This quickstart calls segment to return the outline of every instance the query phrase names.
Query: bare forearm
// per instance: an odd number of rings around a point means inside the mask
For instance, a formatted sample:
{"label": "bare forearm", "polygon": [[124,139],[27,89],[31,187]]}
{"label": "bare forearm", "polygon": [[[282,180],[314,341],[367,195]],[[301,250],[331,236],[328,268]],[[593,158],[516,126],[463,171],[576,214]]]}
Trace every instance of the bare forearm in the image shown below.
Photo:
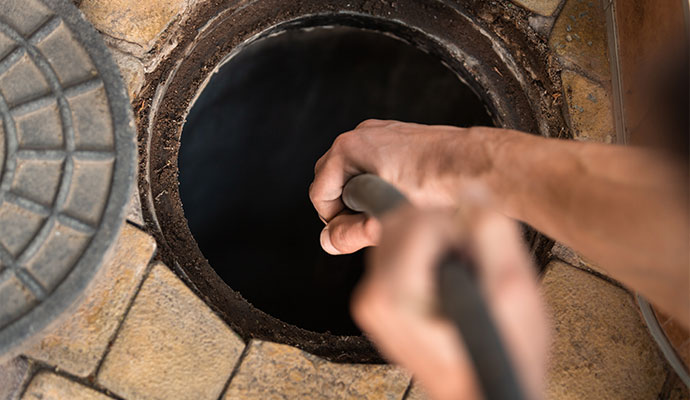
{"label": "bare forearm", "polygon": [[600,264],[614,277],[631,288],[642,293],[665,310],[681,319],[690,327],[690,282],[687,174],[662,155],[643,150],[613,146],[546,139],[511,131],[492,146],[493,169],[488,180],[504,213],[527,223],[551,237],[571,247]]}
{"label": "bare forearm", "polygon": [[321,219],[328,222],[321,235],[322,247],[332,254],[348,253],[378,242],[377,226],[363,215],[342,213],[344,206],[340,200],[343,185],[350,177],[363,172],[372,172],[399,188],[419,207],[452,208],[471,185],[490,189],[500,211],[509,216],[525,222],[598,263],[617,279],[690,325],[690,288],[688,224],[688,184],[687,167],[674,165],[661,155],[633,148],[548,139],[514,131],[484,127],[462,128],[413,124],[394,121],[369,120],[362,123],[355,130],[342,134],[315,166],[315,178],[310,189],[310,196]]}

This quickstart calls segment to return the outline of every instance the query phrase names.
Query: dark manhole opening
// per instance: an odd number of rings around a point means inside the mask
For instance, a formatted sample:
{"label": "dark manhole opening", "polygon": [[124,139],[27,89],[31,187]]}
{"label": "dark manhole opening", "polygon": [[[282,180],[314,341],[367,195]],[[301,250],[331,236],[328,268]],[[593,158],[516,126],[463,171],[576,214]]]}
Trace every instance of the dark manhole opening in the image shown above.
{"label": "dark manhole opening", "polygon": [[356,335],[360,333],[349,316],[349,297],[363,270],[363,255],[331,256],[321,250],[318,238],[322,225],[312,207],[307,193],[315,162],[328,148],[338,134],[352,129],[363,120],[373,118],[459,126],[494,125],[481,99],[437,58],[401,41],[380,33],[345,27],[324,27],[289,31],[256,41],[244,48],[218,70],[195,102],[184,126],[178,160],[181,199],[189,226],[202,252],[218,275],[233,289],[258,308],[285,322],[316,332],[329,332],[339,335]]}

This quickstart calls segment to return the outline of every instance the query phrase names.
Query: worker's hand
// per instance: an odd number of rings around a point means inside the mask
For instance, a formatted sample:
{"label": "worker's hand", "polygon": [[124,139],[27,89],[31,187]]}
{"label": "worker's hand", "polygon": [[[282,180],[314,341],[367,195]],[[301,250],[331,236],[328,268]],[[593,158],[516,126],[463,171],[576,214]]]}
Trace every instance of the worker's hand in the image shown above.
{"label": "worker's hand", "polygon": [[473,127],[468,129],[446,126],[431,126],[393,121],[369,120],[362,123],[354,130],[340,135],[326,154],[319,159],[315,167],[315,177],[310,189],[310,197],[320,217],[327,225],[321,235],[321,244],[324,250],[331,254],[351,253],[364,247],[376,244],[380,231],[378,223],[362,214],[353,214],[346,211],[340,198],[344,184],[353,176],[367,172],[376,174],[399,189],[417,206],[454,207],[456,197],[463,185],[488,176],[492,165],[489,154],[493,148],[509,131],[492,128]]}
{"label": "worker's hand", "polygon": [[458,228],[446,214],[425,214],[408,208],[395,211],[382,220],[383,232],[380,245],[370,251],[366,274],[354,294],[352,301],[352,312],[355,320],[386,358],[406,368],[433,399],[480,399],[480,389],[470,360],[459,333],[452,324],[435,313],[436,289],[435,266],[443,252],[459,241],[467,243],[476,261],[481,289],[528,398],[540,398],[548,340],[548,328],[537,287],[534,269],[522,244],[516,224],[502,216],[486,212],[476,213],[463,232],[458,232]]}

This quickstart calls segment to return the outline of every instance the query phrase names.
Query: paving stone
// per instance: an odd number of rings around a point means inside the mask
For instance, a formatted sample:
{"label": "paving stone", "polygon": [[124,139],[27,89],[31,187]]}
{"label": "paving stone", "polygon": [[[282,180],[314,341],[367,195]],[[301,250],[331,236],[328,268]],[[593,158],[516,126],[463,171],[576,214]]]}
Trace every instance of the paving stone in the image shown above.
{"label": "paving stone", "polygon": [[632,296],[625,290],[584,271],[559,261],[553,261],[547,267],[542,283],[542,289],[553,320],[554,335],[548,372],[546,398],[553,399],[653,399],[660,393],[666,377],[665,362],[644,325]]}
{"label": "paving stone", "polygon": [[26,354],[31,357],[48,363],[77,376],[86,377],[94,372],[118,326],[142,278],[155,249],[155,241],[151,236],[128,224],[125,224],[109,259],[103,266],[86,291],[85,297],[74,313],[49,330]]}
{"label": "paving stone", "polygon": [[564,70],[561,74],[564,92],[569,111],[572,128],[576,140],[610,143],[615,142],[615,131],[613,127],[613,119],[609,95],[605,89],[596,83],[572,71]]}
{"label": "paving stone", "polygon": [[191,0],[163,0],[153,1],[131,0],[85,0],[80,3],[80,8],[90,22],[100,31],[114,38],[137,44],[146,49],[150,48],[154,39],[181,13],[185,10]]}
{"label": "paving stone", "polygon": [[128,94],[131,100],[135,99],[144,82],[145,74],[143,63],[137,57],[120,51],[114,48],[110,47],[113,58],[120,70],[121,75],[127,87]]}
{"label": "paving stone", "polygon": [[591,270],[606,276],[610,275],[607,270],[595,263],[561,243],[556,242],[551,250],[553,256],[573,266],[587,270]]}
{"label": "paving stone", "polygon": [[516,4],[522,7],[541,15],[545,16],[549,16],[553,14],[558,7],[562,0],[511,0]]}
{"label": "paving stone", "polygon": [[141,227],[145,226],[144,225],[144,221],[138,189],[135,187],[133,191],[132,196],[130,200],[129,209],[127,215],[127,220]]}
{"label": "paving stone", "polygon": [[610,75],[605,17],[602,1],[596,0],[567,0],[554,25],[550,39],[550,47],[563,61],[572,63],[585,70],[602,81],[610,81]]}
{"label": "paving stone", "polygon": [[95,390],[58,375],[48,372],[41,372],[33,378],[21,400],[111,400],[112,398]]}
{"label": "paving stone", "polygon": [[18,399],[24,382],[29,378],[31,371],[30,363],[24,358],[17,357],[8,361],[4,364],[0,365],[0,399],[7,400],[13,400]]}
{"label": "paving stone", "polygon": [[325,397],[332,399],[401,399],[409,382],[409,376],[399,368],[387,365],[353,364],[335,364],[287,345],[258,341],[252,341],[243,362],[230,383],[224,399],[321,399]]}
{"label": "paving stone", "polygon": [[98,383],[120,396],[129,400],[146,399],[192,399],[197,400],[218,399],[244,347],[242,340],[229,328],[181,281],[165,265],[158,263],[154,267],[142,286],[97,376]]}
{"label": "paving stone", "polygon": [[430,398],[426,393],[419,383],[413,382],[411,387],[404,400],[430,400]]}

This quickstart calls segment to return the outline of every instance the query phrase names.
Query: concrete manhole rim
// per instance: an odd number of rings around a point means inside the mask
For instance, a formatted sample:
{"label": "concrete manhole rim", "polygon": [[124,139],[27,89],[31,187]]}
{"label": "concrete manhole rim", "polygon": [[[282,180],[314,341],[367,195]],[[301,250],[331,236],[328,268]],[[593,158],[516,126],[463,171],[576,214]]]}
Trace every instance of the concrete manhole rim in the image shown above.
{"label": "concrete manhole rim", "polygon": [[[177,186],[163,184],[166,178],[177,177],[177,151],[185,115],[214,70],[246,44],[286,28],[343,25],[377,31],[396,37],[441,56],[442,61],[455,65],[450,68],[461,72],[468,66],[459,64],[458,55],[464,51],[443,40],[457,31],[435,37],[430,16],[425,24],[412,23],[389,13],[369,9],[366,1],[355,1],[348,4],[351,9],[343,12],[344,5],[333,1],[307,2],[300,7],[277,4],[272,0],[265,0],[243,7],[219,4],[214,14],[206,9],[193,16],[175,50],[150,75],[147,84],[139,95],[139,138],[142,145],[139,185],[144,216],[148,229],[157,239],[161,258],[244,339],[257,338],[293,345],[334,361],[353,362],[380,362],[370,343],[362,337],[338,336],[307,331],[283,322],[253,307],[221,280],[203,256],[186,224]],[[494,116],[503,126],[537,132],[547,136],[562,137],[569,133],[563,118],[563,110],[546,102],[551,93],[560,92],[559,82],[546,64],[545,58],[516,61],[501,39],[476,22],[477,17],[461,9],[459,2],[429,1],[411,7],[433,6],[432,12],[440,14],[463,26],[456,31],[470,30],[491,50],[498,67],[482,71],[481,77],[468,73],[464,76],[475,90],[496,86],[498,81],[508,79],[516,97],[524,96],[524,100],[516,101],[506,108],[506,99],[489,101]],[[527,76],[533,76],[542,78],[544,94],[528,83]],[[200,53],[203,41],[214,44],[214,54]],[[520,30],[518,42],[523,45],[534,40]],[[543,244],[549,240],[537,234],[534,242]],[[233,21],[233,26],[226,25],[221,30],[222,21]],[[251,12],[265,15],[257,21],[247,21],[258,17]],[[468,57],[463,60],[470,64],[474,61]],[[497,101],[504,106],[496,108]],[[234,28],[235,35],[229,38]]]}
{"label": "concrete manhole rim", "polygon": [[[97,272],[122,227],[129,202],[136,168],[136,145],[133,120],[129,98],[117,67],[98,33],[84,18],[79,10],[69,0],[35,0],[28,3],[22,3],[21,7],[49,12],[47,19],[41,22],[37,31],[23,36],[13,51],[19,48],[36,64],[44,63],[54,76],[45,78],[52,86],[44,97],[51,97],[59,106],[63,161],[65,166],[61,166],[59,182],[66,180],[73,187],[61,190],[68,191],[78,184],[77,180],[63,176],[71,173],[76,160],[81,156],[96,161],[106,157],[111,164],[109,172],[110,181],[103,197],[102,209],[96,213],[98,218],[87,225],[66,214],[61,205],[50,204],[49,213],[38,231],[53,229],[45,228],[46,224],[59,225],[61,219],[75,219],[84,229],[89,228],[89,236],[75,255],[75,259],[63,277],[53,283],[54,287],[42,296],[37,296],[38,302],[0,330],[0,361],[21,353],[37,334],[66,315]],[[110,124],[112,143],[98,149],[85,147],[83,150],[74,145],[76,128],[71,121],[79,107],[72,105],[66,93],[69,89],[80,85],[85,86],[87,91],[93,88],[104,91],[107,111],[103,112],[94,111],[94,115],[101,117]],[[84,52],[91,63],[94,72],[89,82],[81,82],[67,85],[55,75],[55,64],[44,55],[29,38],[46,26],[52,26],[52,30],[41,34],[50,35],[60,27],[64,28],[80,52]],[[24,269],[24,264],[19,257],[15,257],[10,268],[5,264],[4,274]],[[10,192],[7,184],[2,188],[0,206],[6,200],[5,195]],[[89,133],[95,126],[87,124],[82,126],[80,134]],[[44,150],[40,149],[30,153],[45,157],[52,150]],[[0,20],[3,26],[13,29],[6,19],[13,17],[3,15]],[[2,0],[10,12],[16,4],[8,0]],[[16,156],[5,147],[6,157],[4,162]],[[40,251],[45,241],[34,246],[34,255]],[[2,167],[3,180],[7,171]],[[7,139],[11,133],[5,132]]]}

